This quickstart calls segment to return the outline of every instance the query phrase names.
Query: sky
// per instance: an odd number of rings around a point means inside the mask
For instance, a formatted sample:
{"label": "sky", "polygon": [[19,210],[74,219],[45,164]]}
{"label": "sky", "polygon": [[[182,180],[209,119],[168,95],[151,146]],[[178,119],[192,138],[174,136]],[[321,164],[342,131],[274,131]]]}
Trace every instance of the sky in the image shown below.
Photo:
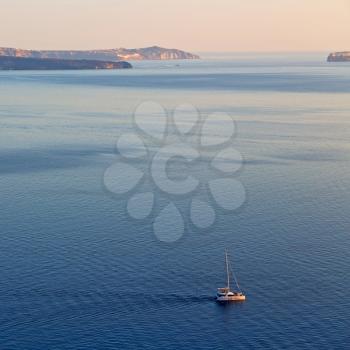
{"label": "sky", "polygon": [[0,47],[13,47],[31,49],[94,49],[124,47],[131,48],[157,45],[165,47],[182,49],[193,52],[216,51],[236,52],[303,51],[327,51],[350,50],[350,0],[0,0]]}

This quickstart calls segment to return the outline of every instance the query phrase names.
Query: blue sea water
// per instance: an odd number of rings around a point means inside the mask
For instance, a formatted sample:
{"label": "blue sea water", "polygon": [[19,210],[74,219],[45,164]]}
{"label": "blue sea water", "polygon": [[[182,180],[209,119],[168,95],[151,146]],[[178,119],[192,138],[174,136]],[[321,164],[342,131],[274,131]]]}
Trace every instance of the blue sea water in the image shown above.
{"label": "blue sea water", "polygon": [[[350,253],[350,63],[325,63],[325,54],[206,54],[201,61],[136,62],[133,70],[120,71],[48,72],[0,72],[0,91],[0,350],[69,349],[347,349],[350,342]],[[133,131],[132,120],[133,111],[142,101],[153,101],[162,104],[169,113],[179,104],[191,103],[204,117],[213,112],[227,112],[236,120],[237,131],[234,146],[244,157],[244,166],[235,176],[246,188],[246,201],[238,211],[220,213],[212,229],[203,232],[188,225],[182,238],[172,244],[159,241],[152,231],[152,222],[132,220],[127,214],[125,198],[117,198],[107,192],[102,180],[106,169],[116,161],[115,143],[119,135]],[[229,249],[234,269],[247,298],[246,303],[223,306],[214,302],[215,290],[225,282],[223,251]],[[212,137],[219,137],[225,126],[214,127]],[[181,163],[171,166],[174,173],[182,171]],[[160,193],[159,208],[167,197]]]}

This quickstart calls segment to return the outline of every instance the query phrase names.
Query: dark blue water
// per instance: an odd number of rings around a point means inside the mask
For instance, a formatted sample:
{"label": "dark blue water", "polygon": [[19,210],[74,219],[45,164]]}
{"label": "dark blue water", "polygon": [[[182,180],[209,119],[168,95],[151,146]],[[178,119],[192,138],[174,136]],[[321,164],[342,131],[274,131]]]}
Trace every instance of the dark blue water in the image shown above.
{"label": "dark blue water", "polygon": [[[133,71],[97,72],[1,72],[0,77],[0,306],[0,349],[26,349],[346,349],[349,343],[350,311],[350,253],[350,64],[325,64],[323,55],[263,56],[248,55],[187,62],[137,62]],[[215,111],[229,112],[236,121],[237,131],[234,146],[244,157],[244,167],[235,175],[246,189],[247,199],[238,211],[220,213],[212,228],[203,232],[188,224],[182,238],[172,244],[159,241],[152,231],[152,222],[132,220],[127,212],[125,198],[118,199],[107,191],[103,183],[104,171],[116,161],[115,144],[118,135],[132,131],[132,113],[139,103],[150,100],[161,103],[169,112],[180,103],[192,103],[204,116]],[[247,297],[246,303],[222,306],[214,302],[215,291],[225,280],[223,254],[225,247],[230,251],[233,266]],[[176,203],[186,213],[187,207],[180,200]],[[160,192],[158,207],[167,197]],[[213,127],[213,136],[219,131]]]}

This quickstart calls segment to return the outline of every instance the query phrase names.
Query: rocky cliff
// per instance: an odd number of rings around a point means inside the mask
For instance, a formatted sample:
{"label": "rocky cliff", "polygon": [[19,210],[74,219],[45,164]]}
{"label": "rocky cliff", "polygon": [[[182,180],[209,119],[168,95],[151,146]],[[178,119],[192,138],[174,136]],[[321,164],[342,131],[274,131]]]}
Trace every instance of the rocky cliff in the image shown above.
{"label": "rocky cliff", "polygon": [[350,51],[345,51],[343,52],[335,52],[330,54],[327,59],[328,62],[350,62]]}
{"label": "rocky cliff", "polygon": [[127,62],[122,61],[118,62],[104,61],[94,60],[76,60],[66,59],[44,58],[38,58],[6,56],[0,56],[0,70],[71,70],[94,69],[119,69],[132,68],[131,64]]}
{"label": "rocky cliff", "polygon": [[175,49],[169,49],[153,46],[153,47],[134,49],[125,49],[125,48],[101,50],[75,51],[69,51],[65,50],[61,51],[51,50],[38,51],[32,50],[26,50],[11,48],[0,48],[0,56],[24,57],[31,58],[44,58],[67,59],[81,59],[98,60],[109,61],[132,60],[163,60],[186,59],[199,59],[199,56],[183,51]]}

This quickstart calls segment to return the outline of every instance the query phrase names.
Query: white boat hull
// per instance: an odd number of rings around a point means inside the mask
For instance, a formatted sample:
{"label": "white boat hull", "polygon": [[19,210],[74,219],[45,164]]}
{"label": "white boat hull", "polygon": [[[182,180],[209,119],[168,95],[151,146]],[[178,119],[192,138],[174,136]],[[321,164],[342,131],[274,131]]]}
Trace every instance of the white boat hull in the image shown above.
{"label": "white boat hull", "polygon": [[241,301],[245,301],[246,299],[245,295],[225,295],[223,296],[217,296],[216,300],[219,302],[229,302],[233,301],[234,302]]}

